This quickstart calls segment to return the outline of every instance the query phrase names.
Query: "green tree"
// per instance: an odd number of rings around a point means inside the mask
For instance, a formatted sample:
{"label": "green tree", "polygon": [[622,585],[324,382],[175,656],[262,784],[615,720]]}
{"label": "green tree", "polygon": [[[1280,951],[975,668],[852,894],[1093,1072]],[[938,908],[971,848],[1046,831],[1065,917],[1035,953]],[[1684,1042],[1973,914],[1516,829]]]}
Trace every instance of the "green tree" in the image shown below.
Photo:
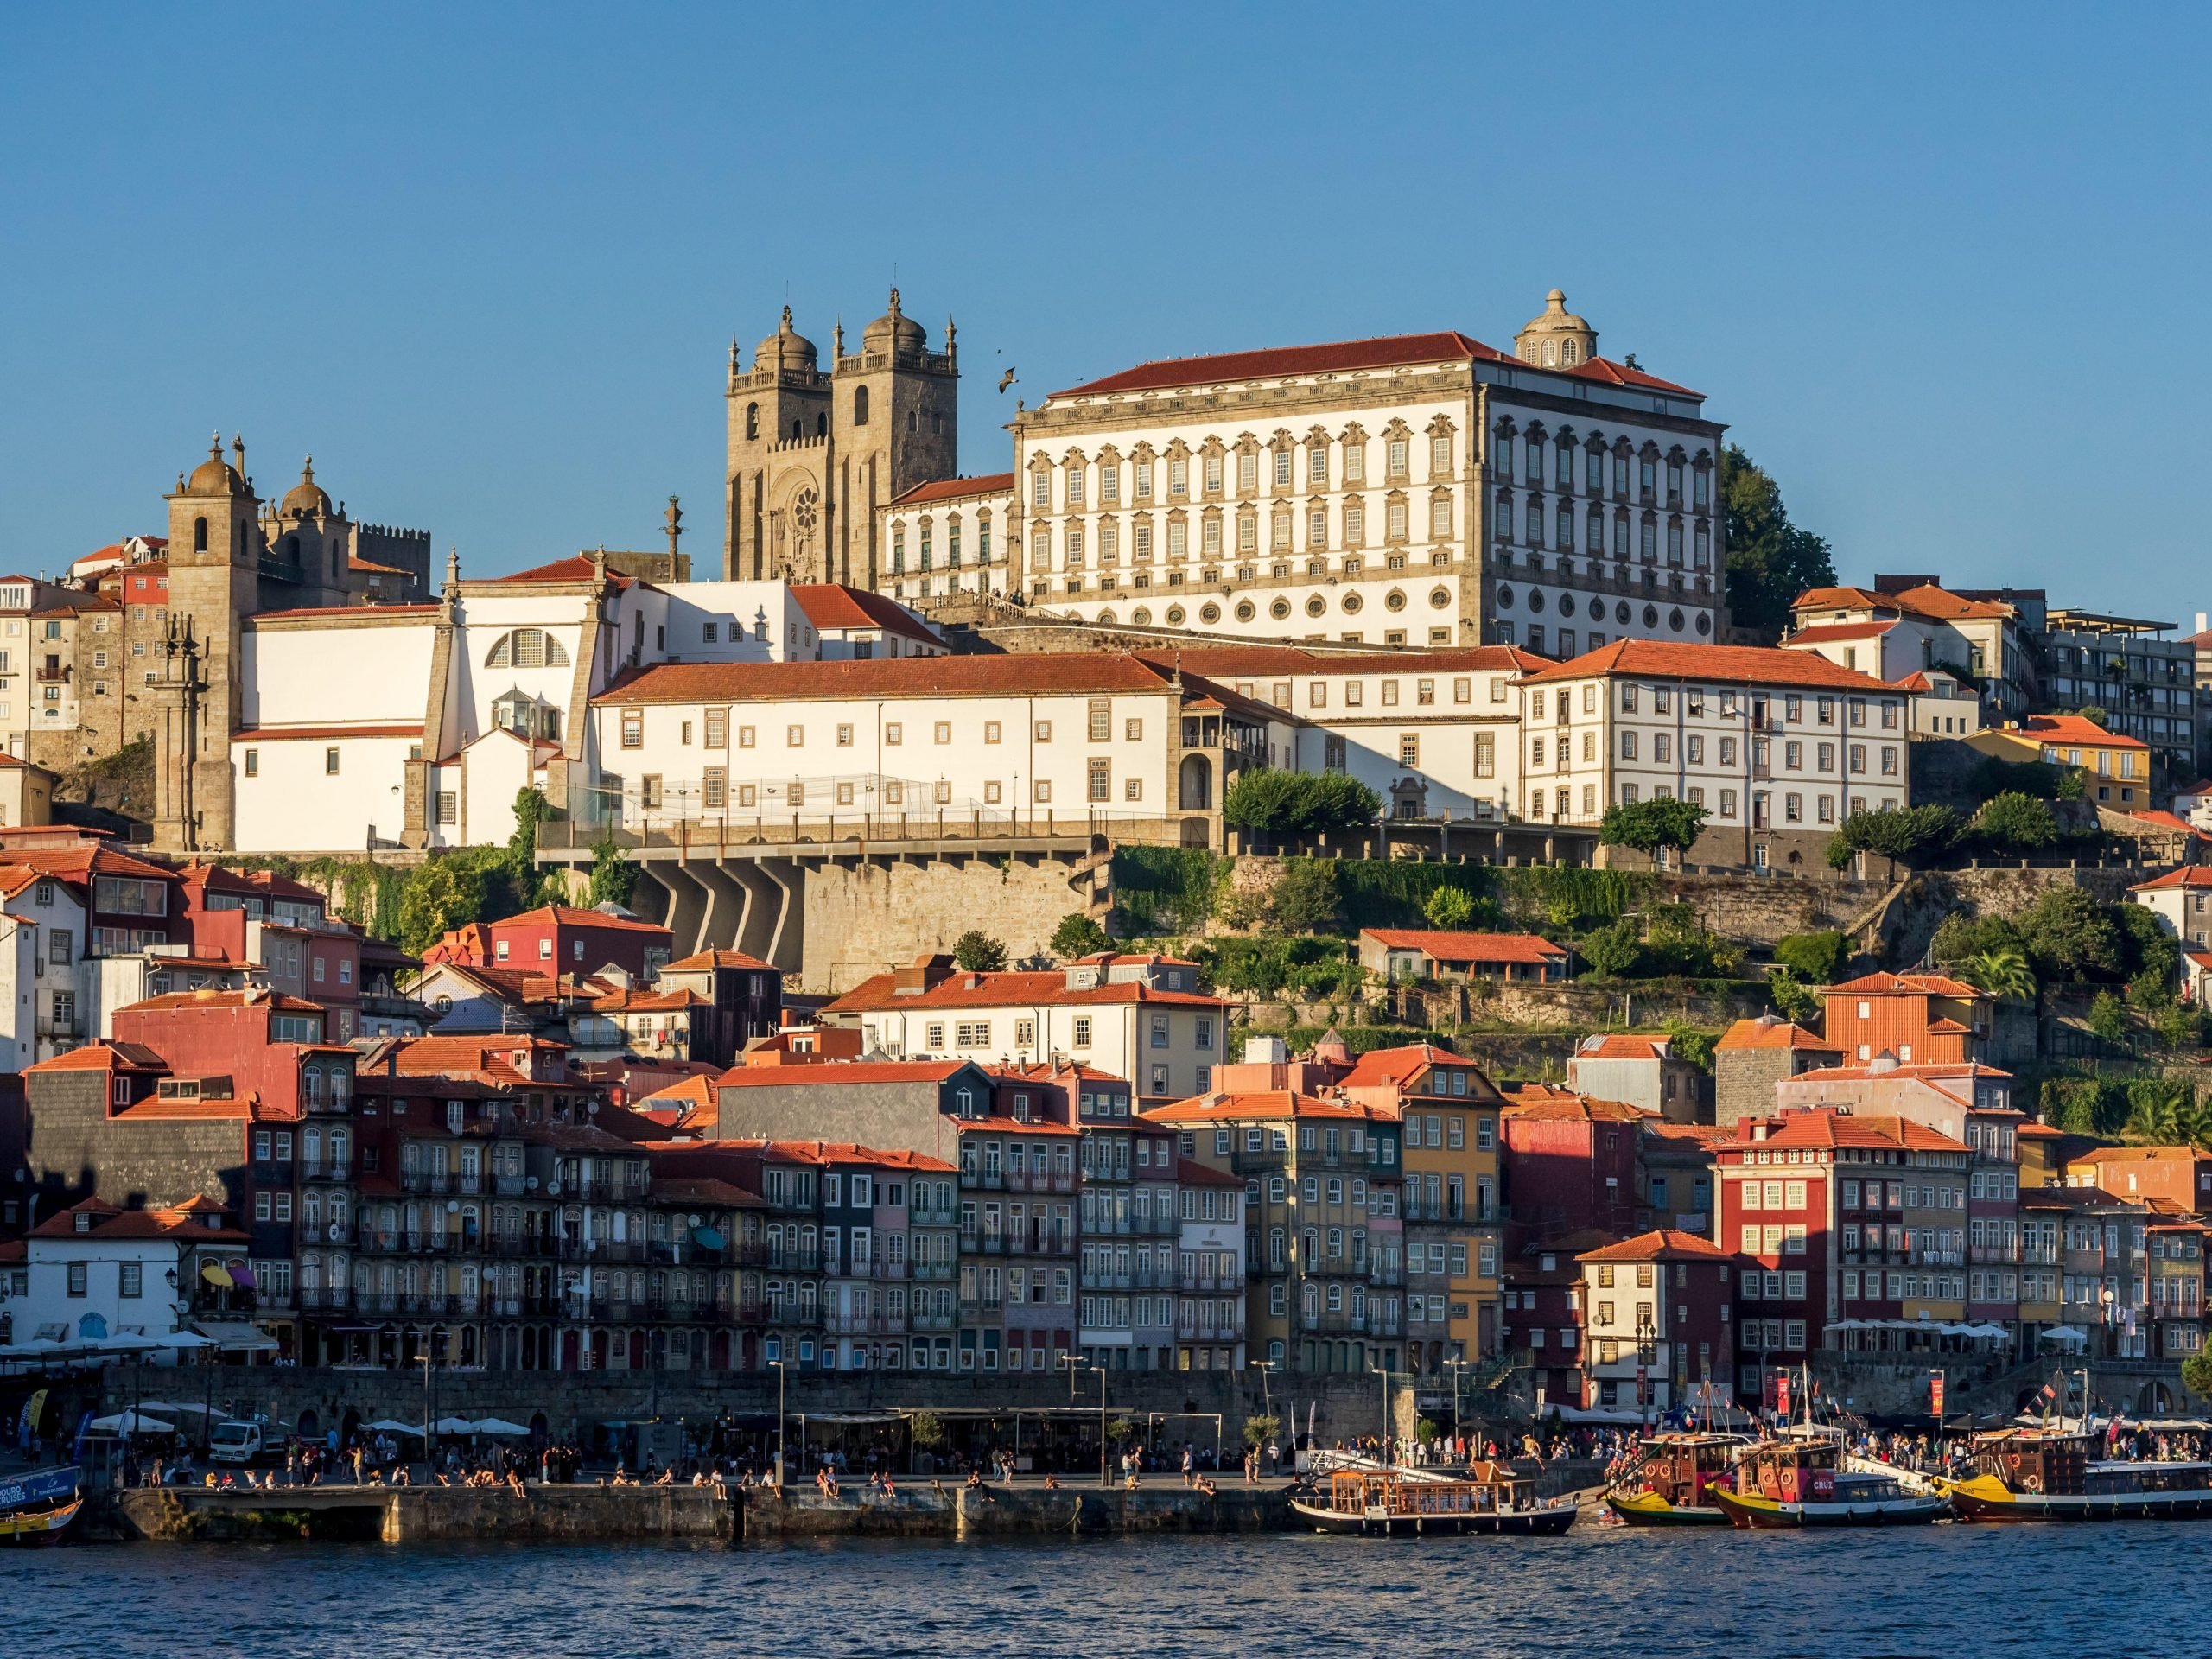
{"label": "green tree", "polygon": [[2212,1397],[2212,1347],[2206,1347],[2190,1356],[2183,1361],[2180,1370],[2181,1378],[2191,1393],[2201,1398]]}
{"label": "green tree", "polygon": [[1777,967],[1770,973],[1768,982],[1769,992],[1777,1011],[1784,1018],[1798,1025],[1810,1025],[1821,1019],[1824,1012],[1824,998],[1799,982],[1787,967]]}
{"label": "green tree", "polygon": [[2022,792],[2010,791],[1995,796],[1983,804],[1972,822],[1974,830],[1987,844],[2016,853],[2031,853],[2048,848],[2057,841],[2057,824],[2050,804]]}
{"label": "green tree", "polygon": [[1608,808],[1600,822],[1599,839],[1606,844],[1624,846],[1655,856],[1662,848],[1685,853],[1698,839],[1707,816],[1706,807],[1677,798],[1658,798],[1618,804]]}
{"label": "green tree", "polygon": [[482,918],[485,910],[485,883],[482,872],[467,860],[450,854],[429,858],[410,874],[403,891],[398,915],[401,949],[418,956],[449,931]]}
{"label": "green tree", "polygon": [[636,867],[627,861],[619,842],[610,834],[594,846],[594,861],[588,877],[588,902],[594,906],[609,903],[627,908],[638,874]]}
{"label": "green tree", "polygon": [[1102,925],[1083,912],[1069,912],[1061,919],[1050,940],[1050,948],[1054,956],[1067,960],[1100,952],[1110,948],[1110,940]]}
{"label": "green tree", "polygon": [[1963,824],[1958,814],[1948,805],[1934,804],[1922,807],[1873,812],[1859,811],[1848,815],[1830,839],[1826,857],[1833,868],[1845,868],[1853,854],[1863,851],[1908,862],[1939,855],[1956,841]]}
{"label": "green tree", "polygon": [[1643,944],[1635,922],[1624,918],[1586,934],[1576,948],[1593,974],[1609,977],[1626,975],[1636,966],[1643,956]]}
{"label": "green tree", "polygon": [[1698,1029],[1680,1020],[1670,1020],[1663,1027],[1670,1039],[1670,1050],[1673,1054],[1709,1073],[1713,1070],[1715,1038],[1713,1033]]}
{"label": "green tree", "polygon": [[1286,867],[1268,900],[1268,920],[1273,930],[1286,932],[1317,932],[1328,931],[1337,925],[1339,903],[1338,874],[1333,860],[1296,858],[1286,861]]}
{"label": "green tree", "polygon": [[1793,602],[1808,588],[1834,584],[1836,576],[1828,543],[1822,537],[1792,524],[1777,483],[1735,444],[1724,450],[1719,470],[1719,493],[1726,516],[1726,550],[1725,581],[1731,620],[1738,625],[1777,634],[1787,624]]}
{"label": "green tree", "polygon": [[2107,907],[2084,889],[2065,886],[2047,890],[2020,918],[2024,947],[2044,978],[2110,979],[2120,976],[2126,965],[2121,932]]}
{"label": "green tree", "polygon": [[1281,1421],[1279,1416],[1269,1414],[1255,1414],[1245,1419],[1243,1433],[1243,1440],[1248,1446],[1258,1447],[1277,1438],[1281,1432]]}
{"label": "green tree", "polygon": [[1777,942],[1775,950],[1776,961],[1807,983],[1825,986],[1840,981],[1850,953],[1848,941],[1840,931],[1827,931],[1784,937]]}
{"label": "green tree", "polygon": [[1971,984],[1994,997],[2033,1004],[2039,988],[2033,968],[2024,950],[2005,944],[1967,957],[1956,964],[1961,976]]}
{"label": "green tree", "polygon": [[2121,1001],[2108,989],[2098,993],[2092,1002],[2088,1016],[2089,1028],[2101,1041],[2116,1046],[2125,1039],[2127,1029],[2126,1010]]}
{"label": "green tree", "polygon": [[1423,905],[1423,913],[1433,928],[1447,931],[1465,929],[1474,917],[1476,906],[1474,899],[1464,888],[1442,885],[1433,890]]}
{"label": "green tree", "polygon": [[1980,955],[1993,951],[2012,950],[2025,954],[2024,938],[2018,925],[2012,918],[1999,917],[1972,918],[1954,910],[1939,925],[1929,947],[1936,963],[1954,968]]}
{"label": "green tree", "polygon": [[1240,773],[1223,798],[1224,821],[1237,829],[1281,835],[1316,834],[1344,831],[1372,824],[1382,811],[1382,799],[1374,790],[1342,772],[1304,773],[1273,768],[1253,768]]}
{"label": "green tree", "polygon": [[954,943],[953,954],[956,963],[964,971],[976,973],[1003,971],[1007,967],[1008,955],[1005,944],[978,929],[970,929],[962,933]]}

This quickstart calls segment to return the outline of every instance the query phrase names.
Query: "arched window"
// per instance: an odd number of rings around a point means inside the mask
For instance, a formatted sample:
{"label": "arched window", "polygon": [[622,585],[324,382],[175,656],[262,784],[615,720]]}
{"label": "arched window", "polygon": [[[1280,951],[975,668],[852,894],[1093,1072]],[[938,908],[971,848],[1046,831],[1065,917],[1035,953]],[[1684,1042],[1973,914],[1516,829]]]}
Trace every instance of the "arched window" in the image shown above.
{"label": "arched window", "polygon": [[1572,338],[1561,341],[1560,358],[1562,365],[1571,366],[1579,361],[1580,343]]}
{"label": "arched window", "polygon": [[827,411],[817,413],[817,435],[824,435],[827,432]]}
{"label": "arched window", "polygon": [[853,401],[853,425],[864,426],[869,423],[869,394],[868,387],[862,386],[855,390]]}
{"label": "arched window", "polygon": [[194,519],[194,548],[196,552],[206,552],[208,547],[208,531],[207,521],[204,516]]}
{"label": "arched window", "polygon": [[759,407],[756,402],[747,405],[745,422],[745,435],[747,441],[757,441],[759,435]]}
{"label": "arched window", "polygon": [[790,436],[794,441],[798,440],[803,435],[803,423],[795,417],[791,423]]}
{"label": "arched window", "polygon": [[537,628],[522,628],[500,636],[492,646],[486,665],[492,668],[566,667],[569,663],[565,648],[558,639]]}

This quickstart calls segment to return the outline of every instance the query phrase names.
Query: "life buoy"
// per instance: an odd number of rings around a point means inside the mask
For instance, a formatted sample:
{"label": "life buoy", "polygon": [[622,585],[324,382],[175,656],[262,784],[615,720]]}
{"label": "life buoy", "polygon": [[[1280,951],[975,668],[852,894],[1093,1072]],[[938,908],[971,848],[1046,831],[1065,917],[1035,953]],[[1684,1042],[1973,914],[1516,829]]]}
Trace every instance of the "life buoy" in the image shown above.
{"label": "life buoy", "polygon": [[2024,1490],[2031,1494],[2041,1491],[2042,1483],[2039,1475],[2030,1473],[2023,1478],[2021,1484]]}

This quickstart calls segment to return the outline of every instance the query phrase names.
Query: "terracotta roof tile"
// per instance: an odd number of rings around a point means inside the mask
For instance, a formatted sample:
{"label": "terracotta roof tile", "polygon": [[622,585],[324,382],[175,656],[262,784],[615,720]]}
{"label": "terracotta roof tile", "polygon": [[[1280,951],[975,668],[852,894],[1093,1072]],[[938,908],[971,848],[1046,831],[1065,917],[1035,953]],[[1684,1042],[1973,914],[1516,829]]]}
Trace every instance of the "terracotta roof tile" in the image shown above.
{"label": "terracotta roof tile", "polygon": [[938,480],[917,485],[887,503],[892,507],[909,506],[989,495],[1011,493],[1014,486],[1014,475],[1009,473]]}
{"label": "terracotta roof tile", "polygon": [[1841,1050],[1814,1032],[1789,1021],[1775,1020],[1744,1019],[1734,1021],[1715,1045],[1716,1052],[1779,1048],[1840,1053]]}
{"label": "terracotta roof tile", "polygon": [[1211,1008],[1223,1007],[1222,999],[1200,993],[1160,990],[1135,981],[1109,982],[1085,988],[1070,988],[1062,972],[1014,971],[975,975],[957,971],[923,991],[901,994],[895,989],[895,974],[876,974],[823,1007],[823,1015],[902,1008],[1136,1003]]}
{"label": "terracotta roof tile", "polygon": [[904,607],[880,594],[840,584],[794,584],[791,588],[791,598],[817,631],[875,627],[941,648],[944,643],[938,634]]}
{"label": "terracotta roof tile", "polygon": [[2119,749],[2147,749],[2148,744],[2134,737],[2112,733],[2083,715],[2030,715],[2013,734],[2047,744],[2091,746]]}
{"label": "terracotta roof tile", "polygon": [[1363,928],[1361,938],[1373,939],[1389,949],[1422,951],[1435,960],[1448,962],[1493,962],[1543,966],[1565,962],[1567,952],[1537,935],[1414,929]]}
{"label": "terracotta roof tile", "polygon": [[1862,693],[1896,694],[1882,682],[1868,675],[1840,666],[1813,652],[1777,648],[1679,643],[1624,639],[1527,677],[1526,684],[1619,675],[1751,685],[1791,685]]}
{"label": "terracotta roof tile", "polygon": [[[1163,693],[1171,689],[1171,672],[1130,653],[1051,653],[744,664],[663,664],[626,671],[592,701],[598,706],[660,702],[806,701],[926,695],[933,696],[1136,694]],[[1219,689],[1186,676],[1186,683],[1201,693]]]}
{"label": "terracotta roof tile", "polygon": [[1106,377],[1051,394],[1054,397],[1073,397],[1130,391],[1446,362],[1481,360],[1512,362],[1508,354],[1454,331],[1371,338],[1306,346],[1148,361]]}
{"label": "terracotta roof tile", "polygon": [[1732,1261],[1734,1254],[1698,1236],[1673,1230],[1661,1229],[1581,1254],[1575,1258],[1581,1262],[1613,1262],[1688,1259],[1719,1262]]}

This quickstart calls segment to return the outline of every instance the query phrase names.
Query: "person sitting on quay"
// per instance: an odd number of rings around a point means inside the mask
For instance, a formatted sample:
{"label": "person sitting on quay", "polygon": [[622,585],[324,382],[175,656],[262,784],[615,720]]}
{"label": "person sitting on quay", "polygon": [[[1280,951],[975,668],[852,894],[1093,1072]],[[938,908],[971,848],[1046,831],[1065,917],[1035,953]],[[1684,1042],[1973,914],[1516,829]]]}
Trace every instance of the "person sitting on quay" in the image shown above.
{"label": "person sitting on quay", "polygon": [[1061,1484],[1056,1474],[1048,1471],[1044,1478],[1044,1488],[1048,1491],[1061,1490]]}
{"label": "person sitting on quay", "polygon": [[657,1486],[672,1486],[675,1483],[675,1473],[673,1466],[663,1469],[658,1477],[652,1484]]}

